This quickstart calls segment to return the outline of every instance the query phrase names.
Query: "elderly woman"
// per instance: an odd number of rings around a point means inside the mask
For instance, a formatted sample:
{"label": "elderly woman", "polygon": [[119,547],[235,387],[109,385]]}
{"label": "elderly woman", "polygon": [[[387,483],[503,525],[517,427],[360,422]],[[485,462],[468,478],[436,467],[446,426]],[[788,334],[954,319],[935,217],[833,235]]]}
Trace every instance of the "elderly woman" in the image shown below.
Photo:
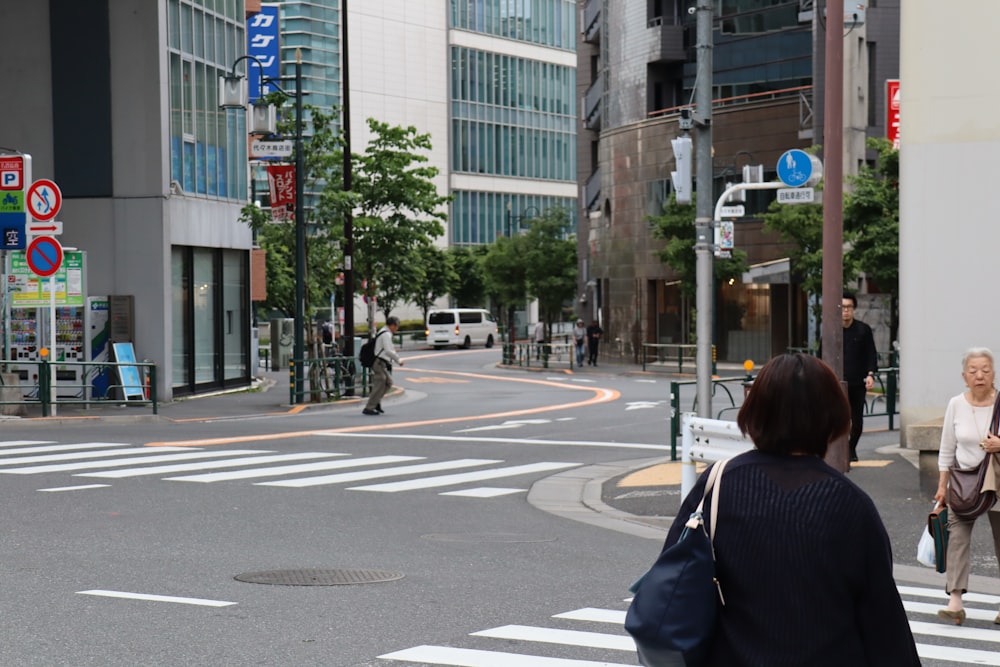
{"label": "elderly woman", "polygon": [[[710,667],[765,665],[772,667],[917,667],[920,663],[908,622],[893,578],[890,540],[873,502],[858,486],[822,461],[830,442],[849,433],[851,415],[847,399],[834,372],[821,360],[803,354],[786,354],[770,360],[758,375],[737,417],[740,430],[751,438],[757,449],[732,458],[718,481],[719,507],[714,543],[717,575],[724,599],[704,664]],[[703,474],[684,502],[667,537],[666,547],[674,544],[703,493],[707,474]],[[640,655],[646,665],[665,664]]]}
{"label": "elderly woman", "polygon": [[[939,453],[939,483],[934,498],[939,504],[945,505],[951,465],[956,463],[959,469],[977,468],[988,453],[1000,452],[1000,437],[988,432],[996,395],[994,384],[994,356],[988,348],[978,347],[967,350],[963,357],[962,375],[968,390],[950,399],[945,414]],[[940,618],[961,626],[967,616],[963,608],[962,596],[967,590],[970,568],[970,549],[971,535],[975,519],[965,520],[949,511],[948,525],[949,537],[947,553],[946,591],[950,597],[947,607],[937,612]],[[1000,513],[989,510],[988,514],[994,540],[994,550],[1000,563]],[[1000,613],[993,622],[1000,625]]]}

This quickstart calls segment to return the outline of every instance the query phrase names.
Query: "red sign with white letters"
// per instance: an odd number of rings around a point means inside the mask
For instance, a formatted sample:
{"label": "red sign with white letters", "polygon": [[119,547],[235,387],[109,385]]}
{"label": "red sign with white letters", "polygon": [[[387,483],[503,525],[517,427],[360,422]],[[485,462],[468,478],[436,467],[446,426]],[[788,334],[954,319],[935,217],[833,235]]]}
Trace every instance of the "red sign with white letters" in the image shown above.
{"label": "red sign with white letters", "polygon": [[886,81],[886,135],[893,147],[898,150],[900,146],[900,81],[897,79],[890,79]]}
{"label": "red sign with white letters", "polygon": [[291,165],[268,165],[267,170],[273,221],[278,222],[290,221],[294,218],[295,204],[295,167]]}

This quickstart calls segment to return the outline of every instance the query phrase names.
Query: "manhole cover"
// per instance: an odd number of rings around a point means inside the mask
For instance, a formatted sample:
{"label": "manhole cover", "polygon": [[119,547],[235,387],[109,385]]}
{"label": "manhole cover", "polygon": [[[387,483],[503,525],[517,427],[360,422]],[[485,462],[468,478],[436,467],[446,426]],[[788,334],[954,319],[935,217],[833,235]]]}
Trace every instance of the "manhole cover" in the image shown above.
{"label": "manhole cover", "polygon": [[526,543],[555,541],[556,538],[517,533],[455,533],[451,534],[428,534],[421,537],[433,541],[452,542],[495,543]]}
{"label": "manhole cover", "polygon": [[404,577],[404,573],[388,571],[357,569],[292,569],[282,570],[261,571],[244,573],[234,576],[236,580],[249,583],[298,586],[324,586],[378,583],[397,580]]}

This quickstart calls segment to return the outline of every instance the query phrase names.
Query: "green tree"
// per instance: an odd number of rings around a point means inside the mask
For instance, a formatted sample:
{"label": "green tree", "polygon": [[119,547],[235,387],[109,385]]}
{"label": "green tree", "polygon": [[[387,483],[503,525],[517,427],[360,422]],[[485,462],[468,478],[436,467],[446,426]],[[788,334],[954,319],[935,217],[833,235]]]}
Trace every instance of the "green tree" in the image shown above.
{"label": "green tree", "polygon": [[422,309],[423,319],[426,322],[428,311],[437,299],[449,293],[450,287],[457,282],[458,278],[453,266],[453,256],[447,252],[433,245],[426,245],[418,248],[415,254],[418,259],[417,265],[419,274],[411,285],[411,300]]}
{"label": "green tree", "polygon": [[[677,204],[675,193],[671,193],[669,200],[665,203],[663,213],[657,216],[650,216],[648,220],[652,226],[654,238],[664,239],[665,244],[659,255],[660,259],[676,273],[680,280],[679,289],[692,311],[691,326],[695,327],[694,308],[694,301],[697,289],[697,257],[694,246],[695,242],[696,192],[692,197],[691,204]],[[713,272],[715,284],[740,278],[747,269],[746,252],[738,249],[733,249],[731,258],[713,258]],[[685,333],[693,340],[694,330]]]}
{"label": "green tree", "polygon": [[513,322],[513,313],[516,307],[527,300],[527,275],[525,263],[523,259],[526,251],[525,237],[519,236],[499,237],[490,246],[484,260],[486,278],[487,292],[498,305],[506,309],[505,323],[508,331],[508,340],[512,342]]}
{"label": "green tree", "polygon": [[863,271],[870,282],[882,292],[890,295],[890,340],[897,340],[898,328],[899,267],[899,153],[886,138],[868,138],[867,148],[877,151],[878,157],[874,166],[866,165],[861,168],[857,176],[849,178],[854,189],[845,196],[844,209],[844,220],[845,237],[851,238],[851,245],[846,254],[850,265]]}
{"label": "green tree", "polygon": [[[293,317],[295,312],[295,226],[292,222],[272,224],[272,213],[269,207],[258,208],[251,202],[241,210],[241,220],[246,223],[256,232],[258,245],[266,251],[267,300],[261,305],[267,310],[280,312],[287,317]],[[336,244],[338,237],[318,209],[307,208],[304,212],[307,228],[305,243],[306,258],[305,277],[307,318],[311,319],[315,304],[324,304],[328,302],[340,261],[341,253]],[[332,182],[341,183],[339,164],[335,158],[341,145],[340,139],[333,129],[333,116],[309,105],[305,105],[306,116],[303,141],[304,175],[304,192],[315,192]],[[279,134],[293,137],[295,132],[294,121],[285,115],[278,125]],[[285,98],[279,93],[271,93],[267,98],[269,102],[280,105]],[[307,329],[307,336],[312,336],[312,327]],[[266,192],[262,199],[267,201]]]}
{"label": "green tree", "polygon": [[562,210],[556,209],[530,220],[528,232],[519,237],[523,247],[523,260],[525,267],[525,283],[529,296],[538,300],[541,317],[548,327],[560,316],[564,303],[573,301],[576,292],[577,274],[577,252],[575,236],[566,234],[569,224],[568,215]]}
{"label": "green tree", "polygon": [[487,284],[484,265],[484,259],[491,246],[485,245],[475,246],[450,246],[447,251],[453,271],[453,280],[447,291],[455,301],[458,307],[481,307],[485,305]]}
{"label": "green tree", "polygon": [[323,192],[321,209],[328,212],[329,218],[339,220],[338,229],[342,233],[342,221],[348,205],[354,209],[354,266],[357,280],[367,280],[366,296],[378,298],[380,308],[387,316],[398,303],[412,296],[412,284],[420,279],[420,251],[444,233],[443,221],[448,217],[443,207],[450,197],[439,195],[433,181],[439,170],[427,164],[428,158],[423,153],[431,149],[430,135],[419,133],[415,127],[392,126],[370,118],[368,124],[372,137],[364,154],[353,156],[353,190],[348,196],[334,183]]}

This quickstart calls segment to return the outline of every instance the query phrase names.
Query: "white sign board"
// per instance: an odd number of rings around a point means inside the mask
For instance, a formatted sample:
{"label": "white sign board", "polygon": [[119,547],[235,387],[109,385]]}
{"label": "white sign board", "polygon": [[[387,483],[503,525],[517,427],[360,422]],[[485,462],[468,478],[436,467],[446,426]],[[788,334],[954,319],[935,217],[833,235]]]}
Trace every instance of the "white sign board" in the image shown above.
{"label": "white sign board", "polygon": [[731,206],[723,206],[721,209],[721,217],[743,217],[745,214],[745,207],[742,205],[735,205]]}
{"label": "white sign board", "polygon": [[289,140],[283,140],[279,141],[251,141],[250,158],[275,157],[291,157],[293,153],[293,141]]}
{"label": "white sign board", "polygon": [[800,188],[786,188],[777,190],[777,202],[784,204],[814,203],[815,195],[815,190],[812,188],[798,187]]}

